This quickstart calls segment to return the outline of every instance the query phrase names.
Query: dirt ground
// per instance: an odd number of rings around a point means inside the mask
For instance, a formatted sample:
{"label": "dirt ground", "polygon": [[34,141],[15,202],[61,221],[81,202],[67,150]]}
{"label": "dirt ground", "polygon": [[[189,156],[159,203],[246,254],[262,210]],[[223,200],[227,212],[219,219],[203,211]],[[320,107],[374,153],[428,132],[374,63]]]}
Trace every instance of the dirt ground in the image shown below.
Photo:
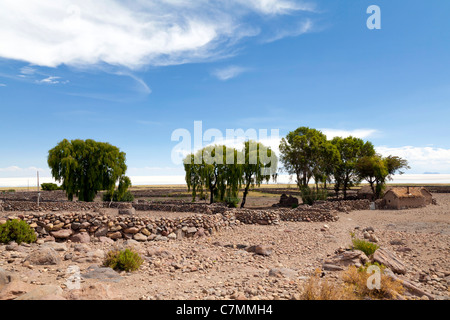
{"label": "dirt ground", "polygon": [[[407,275],[400,276],[438,299],[449,299],[450,265],[450,194],[432,194],[438,204],[422,208],[397,211],[368,210],[339,213],[339,221],[331,223],[325,229],[323,223],[285,222],[273,226],[243,225],[221,231],[211,236],[201,238],[141,243],[120,240],[113,244],[95,242],[85,245],[66,243],[66,248],[60,251],[62,262],[53,266],[23,266],[23,258],[38,245],[23,245],[16,251],[6,250],[6,245],[0,245],[0,267],[32,287],[43,285],[57,285],[63,289],[63,297],[70,299],[97,299],[99,296],[78,296],[67,287],[68,267],[75,265],[79,268],[82,276],[91,265],[102,266],[101,254],[114,248],[133,247],[144,257],[144,263],[138,271],[130,273],[121,272],[118,279],[106,280],[81,278],[81,289],[100,282],[109,286],[110,290],[102,299],[159,300],[250,299],[257,300],[280,299],[296,299],[309,276],[317,269],[321,269],[323,261],[341,247],[349,247],[351,243],[350,232],[359,232],[366,227],[372,227],[381,247],[392,250],[407,266]],[[272,251],[268,256],[259,255],[243,250],[244,246],[261,245],[270,247]],[[251,200],[252,205],[268,206],[274,198],[262,196]],[[187,216],[187,213],[141,212],[153,216]],[[341,276],[339,272],[325,271],[323,276],[333,282]],[[272,276],[275,269],[284,270],[282,277]],[[80,260],[75,259],[84,256],[95,259]]]}

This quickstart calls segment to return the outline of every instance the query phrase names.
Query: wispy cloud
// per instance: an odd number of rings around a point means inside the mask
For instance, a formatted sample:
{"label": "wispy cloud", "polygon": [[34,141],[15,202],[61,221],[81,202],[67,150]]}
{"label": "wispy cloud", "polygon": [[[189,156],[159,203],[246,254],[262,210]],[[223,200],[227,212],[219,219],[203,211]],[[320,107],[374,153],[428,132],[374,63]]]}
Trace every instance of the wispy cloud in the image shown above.
{"label": "wispy cloud", "polygon": [[33,68],[29,66],[25,66],[20,69],[20,73],[23,75],[32,75],[36,73],[37,69],[35,68]]}
{"label": "wispy cloud", "polygon": [[313,29],[313,22],[309,19],[308,19],[298,24],[300,25],[287,29],[281,29],[276,31],[275,34],[263,40],[262,42],[267,43],[269,43],[277,41],[284,38],[291,37],[295,37],[311,32]]}
{"label": "wispy cloud", "polygon": [[1,83],[0,82],[0,87],[6,87],[8,85]]}
{"label": "wispy cloud", "polygon": [[[33,66],[56,67],[63,64],[70,66],[97,65],[105,63],[109,65],[138,69],[147,66],[169,65],[215,59],[229,55],[233,48],[241,39],[260,35],[261,30],[271,29],[275,25],[267,22],[273,18],[314,11],[314,7],[300,0],[239,0],[221,1],[151,0],[147,1],[137,0],[124,1],[114,0],[81,1],[67,0],[42,0],[38,2],[23,0],[2,0],[0,4],[0,42],[9,44],[0,48],[0,57],[28,62],[32,67],[23,68],[22,75],[32,72]],[[252,20],[247,18],[253,14]]]}
{"label": "wispy cloud", "polygon": [[70,81],[66,80],[61,80],[60,81],[61,77],[55,76],[50,76],[48,77],[40,80],[36,80],[35,82],[41,84],[66,84]]}
{"label": "wispy cloud", "polygon": [[213,76],[220,80],[225,81],[229,80],[236,77],[245,72],[249,70],[246,68],[241,67],[237,66],[229,66],[224,68],[214,70],[212,73]]}

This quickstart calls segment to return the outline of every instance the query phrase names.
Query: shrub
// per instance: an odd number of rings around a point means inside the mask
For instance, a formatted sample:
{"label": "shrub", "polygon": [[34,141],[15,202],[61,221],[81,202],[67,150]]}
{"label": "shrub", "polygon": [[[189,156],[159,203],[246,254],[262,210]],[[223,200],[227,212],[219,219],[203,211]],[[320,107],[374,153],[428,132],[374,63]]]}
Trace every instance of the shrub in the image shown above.
{"label": "shrub", "polygon": [[[403,294],[405,290],[402,284],[398,281],[394,280],[385,274],[384,273],[385,266],[375,263],[368,263],[363,267],[357,268],[354,266],[350,266],[346,272],[344,273],[342,278],[346,286],[351,289],[354,294],[361,299],[371,298],[372,299],[395,299],[398,295]],[[369,290],[368,284],[368,280],[372,273],[367,273],[367,269],[373,265],[378,267],[380,271],[380,289],[374,288]]]}
{"label": "shrub", "polygon": [[57,184],[51,183],[42,183],[41,185],[41,189],[45,191],[50,191],[61,190],[61,189]]}
{"label": "shrub", "polygon": [[106,258],[104,262],[104,266],[109,267],[115,270],[124,271],[137,271],[143,262],[143,260],[138,253],[133,250],[126,249],[119,251],[120,250],[109,251]]}
{"label": "shrub", "polygon": [[132,202],[134,201],[134,197],[132,193],[129,191],[125,192],[125,194],[121,197],[119,197],[117,190],[112,197],[112,201],[111,198],[111,192],[109,191],[103,194],[103,201],[107,201],[124,202]]}
{"label": "shrub", "polygon": [[368,257],[374,254],[375,252],[379,247],[379,246],[374,243],[373,243],[363,240],[355,238],[353,238],[352,241],[353,245],[353,249],[359,250],[365,253]]}
{"label": "shrub", "polygon": [[328,191],[323,189],[319,190],[312,189],[308,187],[304,187],[303,189],[302,187],[301,194],[302,200],[304,204],[312,205],[317,201],[322,200],[326,200],[328,197]]}
{"label": "shrub", "polygon": [[316,270],[313,276],[310,277],[300,293],[300,299],[303,300],[355,300],[357,297],[353,293],[350,288],[344,286],[340,286],[332,284],[326,280],[320,279],[320,270]]}
{"label": "shrub", "polygon": [[226,203],[228,207],[233,208],[237,208],[240,201],[240,199],[235,197],[228,197],[225,199],[225,203]]}
{"label": "shrub", "polygon": [[7,221],[5,224],[0,225],[0,243],[8,243],[14,241],[19,244],[23,242],[28,243],[35,242],[37,239],[36,235],[34,231],[25,221],[15,219]]}

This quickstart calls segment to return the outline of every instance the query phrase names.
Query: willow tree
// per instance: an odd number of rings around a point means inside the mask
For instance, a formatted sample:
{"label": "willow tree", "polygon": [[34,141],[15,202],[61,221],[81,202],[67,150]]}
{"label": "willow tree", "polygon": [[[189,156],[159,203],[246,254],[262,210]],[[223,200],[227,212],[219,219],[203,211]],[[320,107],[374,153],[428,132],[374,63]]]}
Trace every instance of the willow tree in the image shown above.
{"label": "willow tree", "polygon": [[63,190],[65,190],[69,200],[72,201],[75,195],[81,201],[92,202],[99,190],[107,190],[114,194],[116,183],[119,183],[119,192],[125,192],[130,184],[129,178],[124,176],[127,169],[125,162],[126,158],[125,153],[120,151],[117,147],[113,146],[108,143],[97,142],[93,140],[73,140],[69,141],[65,139],[54,148],[49,151],[48,160],[48,164],[51,169],[52,175],[55,180],[61,183]]}
{"label": "willow tree", "polygon": [[184,160],[185,178],[189,191],[192,191],[192,198],[194,202],[198,192],[202,198],[204,191],[208,191],[210,196],[210,203],[214,203],[215,199],[222,201],[236,201],[242,182],[242,167],[241,162],[242,156],[240,152],[235,149],[224,146],[216,146],[207,146],[200,150],[195,154],[188,155]]}
{"label": "willow tree", "polygon": [[244,147],[242,152],[245,158],[245,160],[241,167],[242,167],[242,176],[244,187],[243,198],[241,204],[241,208],[245,207],[246,200],[250,187],[258,186],[265,181],[268,182],[272,178],[275,180],[277,176],[278,159],[273,151],[269,148],[260,143],[251,140],[245,142]]}

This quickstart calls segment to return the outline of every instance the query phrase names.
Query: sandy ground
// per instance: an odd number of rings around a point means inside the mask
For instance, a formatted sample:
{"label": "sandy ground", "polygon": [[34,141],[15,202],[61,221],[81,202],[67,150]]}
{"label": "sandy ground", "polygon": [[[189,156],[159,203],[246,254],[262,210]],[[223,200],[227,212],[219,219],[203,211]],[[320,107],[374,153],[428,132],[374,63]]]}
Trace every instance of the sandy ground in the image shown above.
{"label": "sandy ground", "polygon": [[[86,256],[98,249],[106,252],[112,248],[132,246],[144,257],[145,261],[138,272],[129,273],[121,272],[119,280],[101,282],[109,285],[112,293],[104,299],[161,299],[166,300],[183,299],[291,299],[296,297],[307,279],[316,269],[321,268],[323,259],[331,255],[340,247],[349,247],[351,240],[350,233],[369,227],[373,228],[381,246],[394,252],[407,265],[407,273],[404,277],[422,289],[440,299],[449,299],[450,265],[450,194],[433,194],[438,203],[424,208],[396,211],[355,211],[347,214],[341,212],[337,222],[327,224],[330,229],[322,231],[324,223],[283,222],[275,226],[244,225],[224,230],[209,237],[158,242],[140,243],[119,241],[114,244],[92,243],[84,245],[86,252],[75,250],[76,244],[66,243],[67,250],[59,252],[62,258],[68,254],[73,256],[54,266],[37,266],[27,267],[22,264],[23,258],[38,245],[22,246],[16,251],[7,251],[5,245],[0,245],[0,267],[15,275],[23,281],[33,286],[53,284],[63,287],[65,297],[70,297],[71,292],[67,287],[67,267],[77,265],[83,275],[91,265],[101,266],[101,259],[78,263],[75,258]],[[273,248],[269,256],[256,255],[241,249],[252,245],[264,245]],[[287,268],[289,272],[284,278],[270,276],[270,270],[275,268]],[[82,288],[101,281],[96,279],[81,279]],[[331,280],[339,278],[339,273],[326,271],[324,276]],[[176,213],[147,213],[154,216],[180,216]]]}

